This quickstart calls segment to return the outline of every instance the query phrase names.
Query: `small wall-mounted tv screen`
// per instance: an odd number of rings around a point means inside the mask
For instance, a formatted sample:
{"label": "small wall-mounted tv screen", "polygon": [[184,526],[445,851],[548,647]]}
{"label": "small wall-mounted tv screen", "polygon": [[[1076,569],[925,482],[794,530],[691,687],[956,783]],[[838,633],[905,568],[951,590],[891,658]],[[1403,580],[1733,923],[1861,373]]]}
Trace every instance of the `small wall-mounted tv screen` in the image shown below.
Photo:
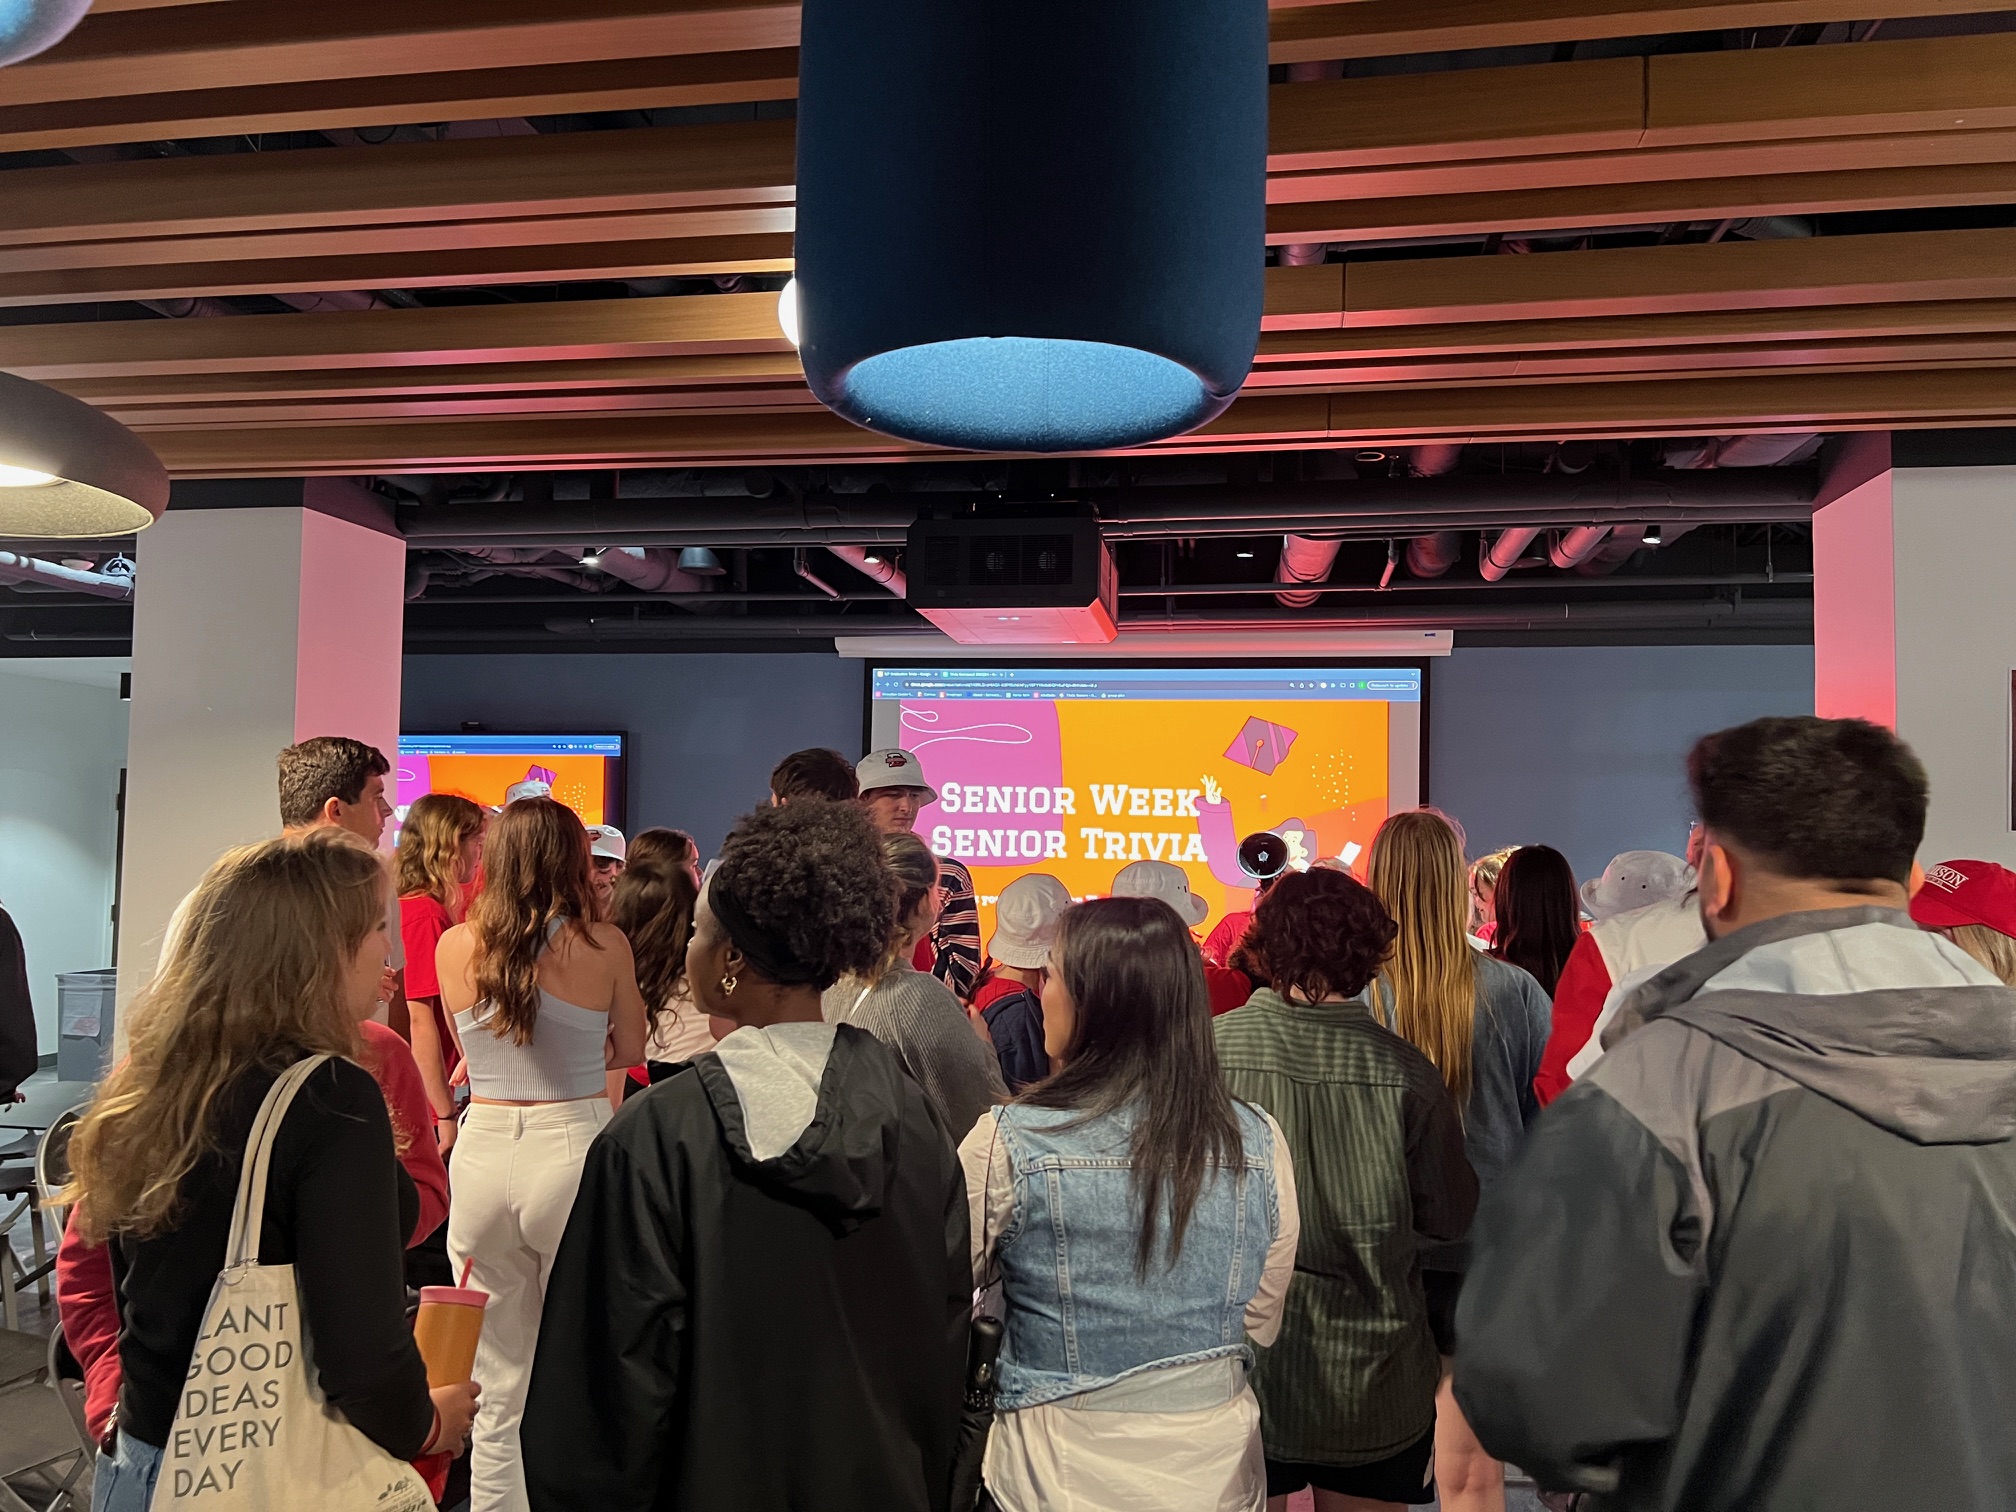
{"label": "small wall-mounted tv screen", "polygon": [[624,764],[626,737],[620,733],[578,734],[511,734],[486,732],[453,734],[401,734],[399,745],[395,823],[403,824],[407,809],[418,797],[431,792],[454,793],[488,808],[502,806],[511,787],[531,779],[547,782],[554,798],[574,809],[584,824],[624,825]]}

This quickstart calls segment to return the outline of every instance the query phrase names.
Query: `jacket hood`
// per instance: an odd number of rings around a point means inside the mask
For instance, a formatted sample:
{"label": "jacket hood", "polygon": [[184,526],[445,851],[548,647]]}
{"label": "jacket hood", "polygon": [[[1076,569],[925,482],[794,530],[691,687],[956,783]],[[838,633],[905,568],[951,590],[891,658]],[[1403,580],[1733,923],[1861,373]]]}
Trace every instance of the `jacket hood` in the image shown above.
{"label": "jacket hood", "polygon": [[2016,1134],[2016,993],[1947,939],[1919,930],[1902,910],[1863,907],[1781,916],[1728,935],[1660,972],[1635,991],[1603,1038],[1607,1046],[1642,1022],[1663,1016],[1686,1023],[1879,1126],[1919,1144],[1999,1142]]}
{"label": "jacket hood", "polygon": [[904,1108],[903,1074],[889,1053],[867,1032],[846,1025],[790,1024],[736,1031],[694,1063],[736,1164],[749,1180],[814,1213],[837,1234],[849,1233],[880,1213],[895,1170],[898,1135]]}

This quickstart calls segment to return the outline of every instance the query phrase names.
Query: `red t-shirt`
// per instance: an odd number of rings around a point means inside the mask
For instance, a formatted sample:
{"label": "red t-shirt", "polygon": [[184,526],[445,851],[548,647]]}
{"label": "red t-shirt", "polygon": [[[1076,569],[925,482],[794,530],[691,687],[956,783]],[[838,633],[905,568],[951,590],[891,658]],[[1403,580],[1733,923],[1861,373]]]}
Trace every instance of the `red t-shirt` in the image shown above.
{"label": "red t-shirt", "polygon": [[1237,911],[1226,914],[1207,937],[1202,948],[1202,953],[1207,963],[1223,967],[1244,936],[1251,924],[1253,916],[1250,911]]}
{"label": "red t-shirt", "polygon": [[1242,1007],[1251,999],[1255,984],[1242,972],[1232,968],[1215,965],[1208,960],[1203,963],[1212,1016],[1218,1016]]}
{"label": "red t-shirt", "polygon": [[409,1000],[438,997],[440,993],[435,952],[440,939],[455,922],[448,909],[435,898],[424,894],[400,898],[401,930],[405,956],[405,990]]}

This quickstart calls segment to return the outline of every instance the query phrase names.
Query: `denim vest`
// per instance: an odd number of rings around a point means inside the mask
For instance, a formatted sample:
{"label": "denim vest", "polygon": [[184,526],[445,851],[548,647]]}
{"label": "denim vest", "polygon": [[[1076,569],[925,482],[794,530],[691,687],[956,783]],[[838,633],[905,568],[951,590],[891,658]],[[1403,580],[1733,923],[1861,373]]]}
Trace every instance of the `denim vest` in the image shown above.
{"label": "denim vest", "polygon": [[1139,1208],[1129,1154],[1135,1118],[1129,1110],[1082,1122],[1071,1112],[1012,1105],[998,1109],[999,1138],[1013,1168],[1013,1210],[996,1246],[1006,1301],[1005,1334],[998,1377],[997,1408],[1005,1412],[1094,1391],[1143,1371],[1228,1357],[1250,1362],[1244,1328],[1244,1310],[1257,1289],[1279,1221],[1271,1131],[1259,1112],[1234,1103],[1243,1150],[1239,1165],[1207,1174],[1174,1265],[1168,1261],[1166,1207],[1146,1281],[1135,1270]]}

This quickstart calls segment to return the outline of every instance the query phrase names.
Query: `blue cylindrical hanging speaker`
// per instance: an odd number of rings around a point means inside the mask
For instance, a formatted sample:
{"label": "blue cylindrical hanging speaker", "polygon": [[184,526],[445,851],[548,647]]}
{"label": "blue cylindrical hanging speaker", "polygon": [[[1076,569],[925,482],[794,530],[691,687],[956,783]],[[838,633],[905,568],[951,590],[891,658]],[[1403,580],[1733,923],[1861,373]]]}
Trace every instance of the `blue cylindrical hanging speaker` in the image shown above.
{"label": "blue cylindrical hanging speaker", "polygon": [[16,63],[48,49],[74,29],[89,9],[91,0],[0,0],[0,66]]}
{"label": "blue cylindrical hanging speaker", "polygon": [[798,111],[796,273],[803,364],[813,392],[834,411],[879,432],[964,449],[1053,452],[1128,446],[1186,431],[1222,412],[1244,380],[1256,349],[1263,301],[1268,28],[1265,0],[804,0]]}

